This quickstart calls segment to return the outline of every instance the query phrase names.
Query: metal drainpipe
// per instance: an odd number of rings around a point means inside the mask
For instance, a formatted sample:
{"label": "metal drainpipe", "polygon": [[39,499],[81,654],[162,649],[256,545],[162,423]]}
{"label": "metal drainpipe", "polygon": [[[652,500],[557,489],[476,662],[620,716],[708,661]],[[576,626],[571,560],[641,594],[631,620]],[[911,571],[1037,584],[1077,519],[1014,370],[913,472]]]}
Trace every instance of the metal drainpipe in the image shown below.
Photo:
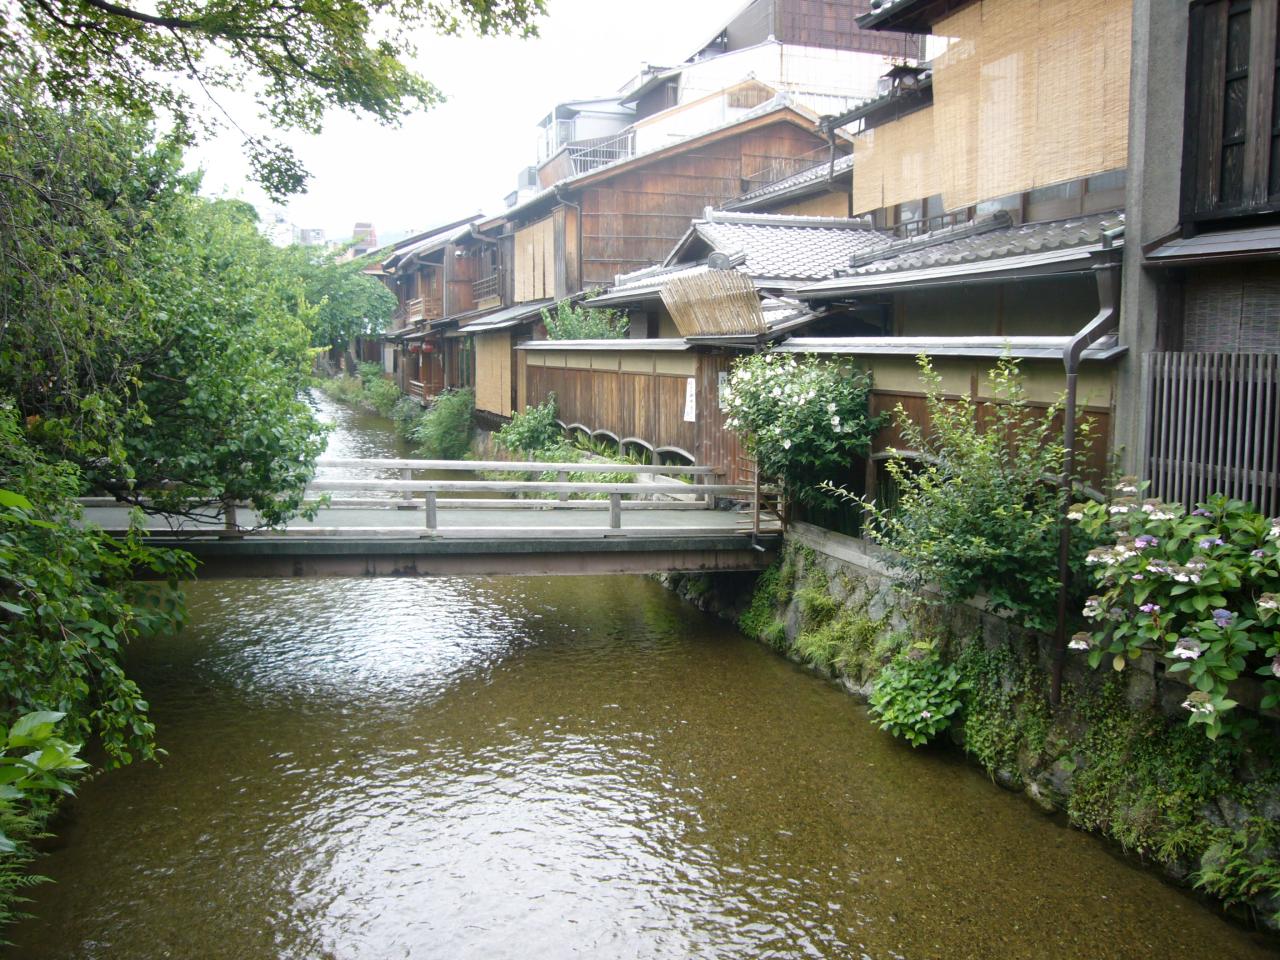
{"label": "metal drainpipe", "polygon": [[[1061,479],[1062,501],[1059,522],[1059,547],[1058,566],[1059,586],[1056,628],[1051,677],[1050,704],[1055,707],[1060,704],[1063,671],[1067,650],[1066,624],[1071,572],[1069,561],[1070,537],[1070,522],[1066,516],[1072,496],[1075,467],[1076,437],[1076,404],[1078,372],[1081,356],[1086,348],[1103,336],[1114,332],[1118,327],[1117,291],[1120,262],[1111,256],[1105,261],[1094,266],[1099,298],[1099,313],[1075,335],[1064,350],[1063,359],[1066,372],[1066,397],[1064,411],[1064,459]],[[1104,233],[1104,250],[1110,250],[1112,235]]]}

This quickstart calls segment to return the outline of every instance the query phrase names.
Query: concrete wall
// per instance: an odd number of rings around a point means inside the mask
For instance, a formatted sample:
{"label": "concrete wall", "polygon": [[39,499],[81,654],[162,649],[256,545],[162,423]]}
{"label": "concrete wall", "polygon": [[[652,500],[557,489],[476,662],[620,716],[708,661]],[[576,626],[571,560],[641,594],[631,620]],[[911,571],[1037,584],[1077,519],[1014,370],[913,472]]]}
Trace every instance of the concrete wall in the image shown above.
{"label": "concrete wall", "polygon": [[1141,375],[1142,356],[1156,348],[1158,330],[1156,278],[1144,272],[1142,247],[1170,234],[1178,228],[1188,21],[1188,4],[1183,0],[1134,0],[1130,91],[1129,164],[1126,190],[1126,247],[1124,257],[1120,340],[1130,349],[1117,374],[1117,444],[1123,448],[1122,467],[1126,473],[1140,472],[1145,420],[1144,386]]}

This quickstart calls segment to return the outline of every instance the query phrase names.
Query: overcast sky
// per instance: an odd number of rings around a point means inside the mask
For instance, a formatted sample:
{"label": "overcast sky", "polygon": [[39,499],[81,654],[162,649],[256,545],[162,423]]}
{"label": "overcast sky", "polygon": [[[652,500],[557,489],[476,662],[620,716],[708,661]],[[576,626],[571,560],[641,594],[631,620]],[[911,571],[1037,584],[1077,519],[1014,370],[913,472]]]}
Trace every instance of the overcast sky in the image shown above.
{"label": "overcast sky", "polygon": [[[549,11],[536,40],[421,37],[417,69],[449,96],[446,104],[411,118],[399,129],[385,129],[370,121],[334,113],[319,137],[287,137],[312,174],[309,190],[283,207],[284,215],[300,227],[322,227],[330,239],[347,239],[355,221],[372,221],[382,239],[457,219],[478,211],[499,212],[504,196],[515,189],[518,170],[536,162],[536,125],[557,101],[611,94],[639,70],[642,61],[669,66],[688,56],[744,5],[744,0],[548,0]],[[191,152],[194,163],[205,169],[204,192],[243,198],[254,203],[265,216],[275,210],[248,180],[238,137],[228,134]]]}

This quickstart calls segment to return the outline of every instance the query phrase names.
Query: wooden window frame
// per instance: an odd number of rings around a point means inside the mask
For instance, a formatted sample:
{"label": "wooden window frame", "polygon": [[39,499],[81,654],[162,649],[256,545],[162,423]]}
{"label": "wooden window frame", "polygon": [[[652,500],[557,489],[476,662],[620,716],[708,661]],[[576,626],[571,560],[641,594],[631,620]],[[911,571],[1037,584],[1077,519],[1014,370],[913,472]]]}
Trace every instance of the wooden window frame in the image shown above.
{"label": "wooden window frame", "polygon": [[[1183,223],[1194,227],[1196,223],[1280,212],[1280,194],[1269,194],[1272,158],[1273,112],[1277,73],[1277,10],[1280,0],[1193,0],[1189,7],[1182,190],[1181,207]],[[1228,79],[1226,67],[1229,15],[1247,11],[1249,15],[1249,46],[1241,201],[1222,201],[1221,190],[1224,138],[1224,101]]]}

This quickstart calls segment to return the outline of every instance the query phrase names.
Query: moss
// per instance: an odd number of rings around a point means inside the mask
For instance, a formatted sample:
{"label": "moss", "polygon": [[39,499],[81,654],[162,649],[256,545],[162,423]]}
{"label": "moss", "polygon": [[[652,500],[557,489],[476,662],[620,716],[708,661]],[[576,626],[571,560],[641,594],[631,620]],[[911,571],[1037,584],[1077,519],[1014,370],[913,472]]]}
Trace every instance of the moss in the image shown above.
{"label": "moss", "polygon": [[760,574],[756,581],[748,607],[740,616],[738,622],[739,629],[748,636],[757,639],[762,639],[766,630],[776,618],[776,610],[780,606],[785,587],[782,575],[784,568],[782,562],[776,562]]}

